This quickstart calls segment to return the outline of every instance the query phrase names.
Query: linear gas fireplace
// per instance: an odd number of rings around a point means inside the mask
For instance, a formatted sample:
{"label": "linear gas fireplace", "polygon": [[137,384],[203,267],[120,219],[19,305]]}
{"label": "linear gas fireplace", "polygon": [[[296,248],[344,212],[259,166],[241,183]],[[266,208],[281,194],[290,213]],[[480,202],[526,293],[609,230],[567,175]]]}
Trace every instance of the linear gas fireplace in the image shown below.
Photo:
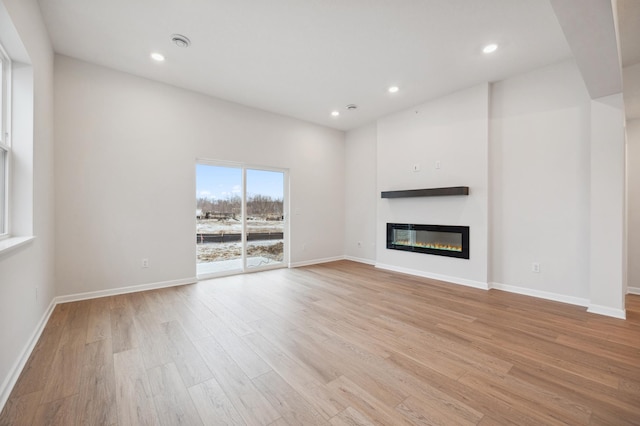
{"label": "linear gas fireplace", "polygon": [[392,249],[460,258],[469,259],[469,226],[452,226],[408,224],[387,223],[387,249]]}

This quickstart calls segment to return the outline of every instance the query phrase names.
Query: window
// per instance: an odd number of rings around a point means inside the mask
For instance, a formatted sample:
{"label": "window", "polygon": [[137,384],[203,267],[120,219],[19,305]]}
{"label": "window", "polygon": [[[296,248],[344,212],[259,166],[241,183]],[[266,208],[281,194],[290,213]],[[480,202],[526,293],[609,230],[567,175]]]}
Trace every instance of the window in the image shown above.
{"label": "window", "polygon": [[10,100],[10,74],[11,64],[9,59],[1,45],[0,47],[0,238],[8,236],[9,231],[8,227],[9,195],[9,172],[11,156],[9,124],[10,126],[10,118],[9,113],[11,105]]}

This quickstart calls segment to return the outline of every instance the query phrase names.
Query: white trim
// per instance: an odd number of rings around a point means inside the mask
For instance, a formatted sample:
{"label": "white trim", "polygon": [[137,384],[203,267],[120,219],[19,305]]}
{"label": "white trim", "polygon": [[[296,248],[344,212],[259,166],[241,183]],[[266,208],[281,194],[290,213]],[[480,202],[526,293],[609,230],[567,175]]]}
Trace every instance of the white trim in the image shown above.
{"label": "white trim", "polygon": [[353,261],[356,262],[370,265],[375,266],[376,262],[375,260],[368,259],[355,257],[351,256],[344,256],[345,260]]}
{"label": "white trim", "polygon": [[503,284],[495,282],[490,282],[490,288],[503,291],[549,300],[585,307],[589,306],[589,300],[585,298],[581,298],[555,293],[543,291],[517,286]]}
{"label": "white trim", "polygon": [[0,208],[3,210],[0,215],[0,224],[1,234],[6,237],[11,235],[12,228],[11,224],[13,189],[13,175],[12,171],[13,165],[12,142],[12,120],[13,100],[12,96],[13,84],[12,73],[14,63],[0,43],[0,63],[2,78],[0,78],[0,109],[1,113],[0,120],[0,136],[0,147],[5,152],[4,167],[4,174],[1,184],[4,186],[1,192],[4,198],[0,204]]}
{"label": "white trim", "polygon": [[11,237],[0,240],[0,256],[1,256],[26,244],[36,239],[34,236],[29,236],[27,237]]}
{"label": "white trim", "polygon": [[131,293],[150,290],[196,283],[198,279],[195,277],[190,277],[176,280],[166,281],[139,285],[127,287],[122,287],[114,289],[96,291],[92,292],[79,293],[63,296],[59,296],[54,299],[56,304],[91,299],[109,296]]}
{"label": "white trim", "polygon": [[629,294],[640,295],[640,287],[628,287],[627,290],[627,294]]}
{"label": "white trim", "polygon": [[294,268],[313,265],[318,264],[327,263],[341,260],[345,260],[345,256],[336,256],[334,257],[324,258],[298,262],[292,263],[289,264],[289,268]]}
{"label": "white trim", "polygon": [[431,273],[407,268],[404,268],[386,264],[376,263],[374,267],[378,268],[398,272],[407,274],[446,282],[480,289],[487,290],[489,289],[488,283],[472,280],[461,278]]}
{"label": "white trim", "polygon": [[623,309],[619,309],[611,308],[606,306],[591,304],[588,307],[587,312],[616,318],[626,320],[626,311]]}
{"label": "white trim", "polygon": [[35,330],[26,345],[21,354],[14,364],[4,382],[0,388],[0,410],[1,412],[9,398],[11,392],[16,384],[19,377],[38,341],[54,309],[57,304],[54,298],[43,315]]}

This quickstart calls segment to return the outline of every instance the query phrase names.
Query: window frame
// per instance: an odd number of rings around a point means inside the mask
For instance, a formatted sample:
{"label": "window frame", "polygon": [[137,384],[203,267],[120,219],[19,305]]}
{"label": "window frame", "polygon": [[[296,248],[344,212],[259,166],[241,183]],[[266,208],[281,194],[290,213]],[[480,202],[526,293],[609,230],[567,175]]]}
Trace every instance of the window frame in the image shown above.
{"label": "window frame", "polygon": [[2,168],[4,172],[0,179],[0,198],[0,240],[9,238],[11,234],[10,221],[11,180],[12,151],[11,146],[11,110],[12,106],[11,97],[12,80],[11,79],[12,61],[1,44],[0,45],[0,150],[4,152],[3,158],[0,158],[4,163]]}

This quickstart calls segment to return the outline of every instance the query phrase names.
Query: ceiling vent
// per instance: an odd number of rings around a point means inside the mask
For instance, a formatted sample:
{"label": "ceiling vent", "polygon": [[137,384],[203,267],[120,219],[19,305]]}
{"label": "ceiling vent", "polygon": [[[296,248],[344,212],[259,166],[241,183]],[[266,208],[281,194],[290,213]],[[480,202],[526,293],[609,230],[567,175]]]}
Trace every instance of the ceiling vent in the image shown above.
{"label": "ceiling vent", "polygon": [[171,38],[172,42],[179,47],[184,48],[185,48],[189,47],[191,43],[189,39],[185,36],[179,34],[175,34],[171,36]]}

